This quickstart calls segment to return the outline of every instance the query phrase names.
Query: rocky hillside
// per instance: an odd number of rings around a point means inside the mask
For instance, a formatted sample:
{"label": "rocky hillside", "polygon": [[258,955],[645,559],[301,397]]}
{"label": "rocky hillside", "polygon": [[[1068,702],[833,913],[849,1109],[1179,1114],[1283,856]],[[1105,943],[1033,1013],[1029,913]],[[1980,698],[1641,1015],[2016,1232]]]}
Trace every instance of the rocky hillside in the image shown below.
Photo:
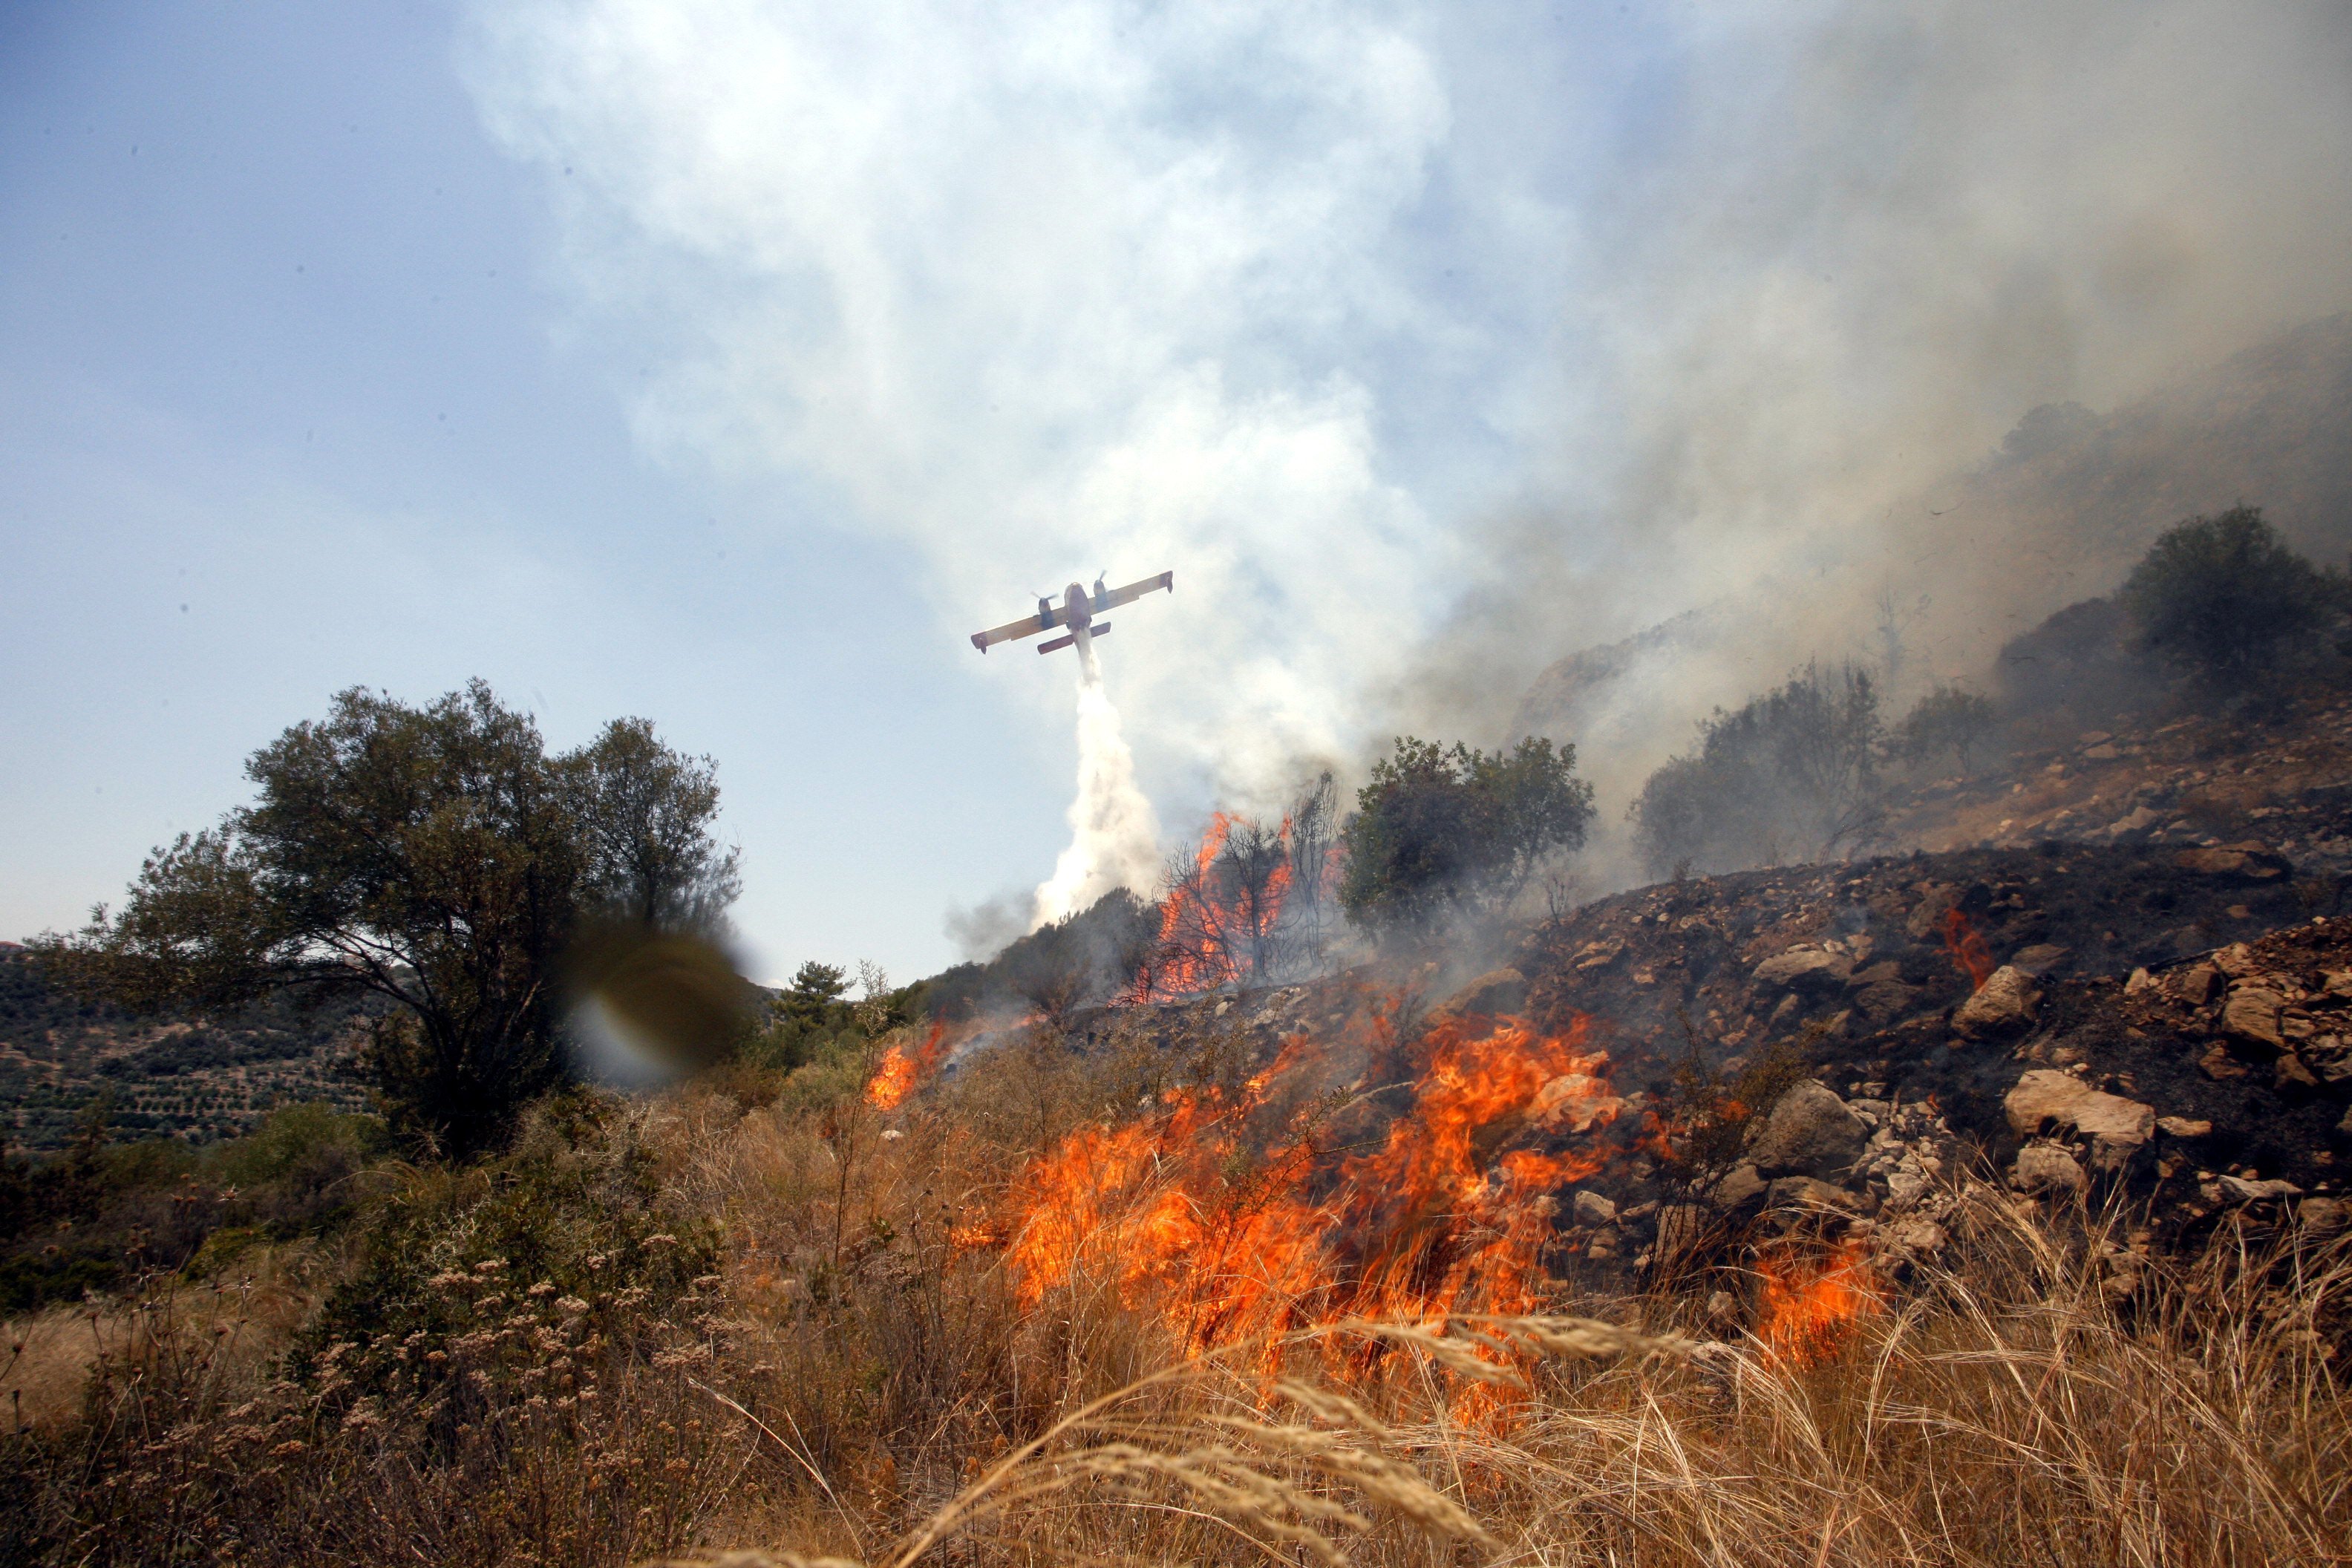
{"label": "rocky hillside", "polygon": [[[2055,839],[1689,879],[1602,899],[1540,929],[1508,968],[1446,984],[1437,969],[1369,968],[1281,990],[1092,1014],[1073,1026],[1085,1048],[1225,1053],[1262,1066],[1242,1107],[1264,1127],[1234,1145],[1278,1170],[1290,1161],[1305,1191],[1332,1191],[1397,1132],[1462,1139],[1464,1178],[1511,1225],[1545,1215],[1544,1259],[1554,1279],[1613,1289],[1744,1266],[1761,1237],[1799,1229],[1845,1244],[1892,1274],[1941,1249],[1955,1177],[1973,1175],[2051,1201],[2123,1205],[2107,1266],[2124,1290],[2147,1255],[2198,1247],[2221,1226],[2342,1227],[2352,1133],[2352,920],[2334,914],[2336,849],[2288,853],[2338,841],[2320,805],[2272,805],[2274,840],[2190,838],[2160,784],[2089,841]],[[1555,1199],[1507,1201],[1513,1171],[1571,1178]],[[1448,1082],[1474,1059],[1496,1090],[1481,1101]],[[2144,771],[2223,769],[2137,753]],[[2085,772],[2134,761],[2118,746]],[[1449,1131],[1431,1112],[1441,1101],[1459,1110]]]}

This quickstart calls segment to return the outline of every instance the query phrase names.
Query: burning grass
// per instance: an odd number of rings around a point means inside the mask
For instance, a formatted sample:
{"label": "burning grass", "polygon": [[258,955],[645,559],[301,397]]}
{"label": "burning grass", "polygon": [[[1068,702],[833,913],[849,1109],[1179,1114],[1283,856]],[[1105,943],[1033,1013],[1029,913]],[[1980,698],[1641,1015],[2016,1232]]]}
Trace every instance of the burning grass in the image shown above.
{"label": "burning grass", "polygon": [[1895,1285],[1857,1252],[1792,1237],[1761,1254],[1738,1324],[1681,1297],[1562,1301],[1540,1266],[1547,1212],[1573,1163],[1627,1129],[1591,1041],[1488,1017],[1240,1062],[1213,1037],[1075,1059],[1042,1030],[881,1109],[865,1075],[779,1094],[759,1110],[704,1090],[541,1120],[515,1156],[462,1179],[422,1172],[390,1181],[356,1261],[376,1319],[329,1303],[279,1360],[217,1351],[199,1299],[165,1279],[109,1318],[127,1325],[79,1414],[9,1438],[0,1474],[0,1552],[12,1561],[621,1563],[744,1545],[867,1563],[2238,1563],[2336,1562],[2351,1522],[2352,1408],[2335,1367],[2352,1279],[2343,1250],[2227,1250],[2183,1269],[2152,1262],[2128,1300],[2103,1289],[2097,1219],[1970,1185],[1949,1215],[1946,1262]]}

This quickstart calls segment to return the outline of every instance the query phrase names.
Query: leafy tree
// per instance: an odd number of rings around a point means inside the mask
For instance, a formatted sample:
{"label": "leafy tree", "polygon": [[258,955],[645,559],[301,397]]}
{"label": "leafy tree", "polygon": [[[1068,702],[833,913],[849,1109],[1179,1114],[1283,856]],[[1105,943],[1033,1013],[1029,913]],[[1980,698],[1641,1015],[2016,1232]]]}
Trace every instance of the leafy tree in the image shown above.
{"label": "leafy tree", "polygon": [[661,744],[649,720],[626,718],[613,721],[593,742],[564,759],[563,771],[586,854],[588,875],[583,891],[592,910],[635,925],[664,931],[717,932],[740,889],[738,850],[717,845],[709,830],[719,802],[714,764],[709,757],[690,759]]}
{"label": "leafy tree", "polygon": [[[499,1144],[521,1106],[566,1077],[559,967],[584,921],[614,909],[659,921],[713,909],[732,894],[732,856],[693,845],[717,806],[707,766],[683,763],[628,721],[581,752],[549,758],[535,726],[478,682],[420,709],[357,688],[339,694],[328,719],[296,725],[247,763],[258,800],[150,857],[118,918],[100,910],[77,939],[47,944],[68,982],[121,1005],[228,1009],[285,993],[315,1004],[374,995],[389,1005],[374,1023],[370,1061],[391,1122],[409,1143],[464,1156]],[[631,823],[660,840],[652,855],[632,837]]]}
{"label": "leafy tree", "polygon": [[1707,872],[1791,858],[1814,859],[1871,840],[1884,817],[1877,766],[1882,737],[1876,686],[1867,672],[1851,665],[1827,674],[1810,665],[1783,686],[1728,713],[1719,710],[1701,725],[1698,750],[1672,759],[1650,776],[1633,807],[1637,843],[1654,876],[1685,867]]}
{"label": "leafy tree", "polygon": [[1538,738],[1523,739],[1512,752],[1492,753],[1399,736],[1392,755],[1376,763],[1340,836],[1348,857],[1339,897],[1351,921],[1394,930],[1419,927],[1445,912],[1466,910],[1492,914],[1507,908],[1539,865],[1556,854],[1581,847],[1593,812],[1591,785],[1574,777],[1575,749]]}
{"label": "leafy tree", "polygon": [[1924,695],[1906,717],[1897,730],[1895,751],[1907,760],[1923,761],[1949,750],[1963,773],[1968,769],[1969,752],[1995,726],[1995,711],[1990,700],[1954,686],[1940,686]]}
{"label": "leafy tree", "polygon": [[810,959],[798,967],[779,1003],[780,1010],[793,1017],[807,1021],[825,1019],[830,1010],[846,993],[850,984],[845,969]]}
{"label": "leafy tree", "polygon": [[2284,651],[2330,621],[2345,602],[2344,580],[2315,567],[2285,544],[2258,509],[2240,505],[2216,517],[2194,517],[2164,532],[2135,568],[2117,596],[2133,621],[2135,647],[2224,688],[2241,688],[2278,665]]}

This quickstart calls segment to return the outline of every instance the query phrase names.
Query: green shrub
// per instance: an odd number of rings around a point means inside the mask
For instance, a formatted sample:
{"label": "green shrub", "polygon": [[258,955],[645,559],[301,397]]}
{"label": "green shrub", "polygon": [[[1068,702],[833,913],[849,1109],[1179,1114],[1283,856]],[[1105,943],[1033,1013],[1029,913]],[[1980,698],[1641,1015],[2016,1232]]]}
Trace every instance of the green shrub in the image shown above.
{"label": "green shrub", "polygon": [[1456,744],[1449,751],[1412,737],[1398,737],[1392,755],[1377,763],[1341,835],[1347,856],[1339,898],[1350,920],[1391,931],[1421,927],[1443,913],[1465,910],[1492,913],[1507,909],[1539,867],[1558,854],[1582,847],[1592,813],[1592,786],[1574,776],[1575,749],[1538,738],[1523,739],[1512,752],[1489,754]]}
{"label": "green shrub", "polygon": [[1780,688],[1701,722],[1699,748],[1665,763],[1649,777],[1632,808],[1637,844],[1653,875],[1663,877],[1679,868],[1711,873],[1786,861],[1816,859],[1873,841],[1884,816],[1878,765],[1882,735],[1876,686],[1867,672],[1848,665],[1830,673],[1810,665]]}
{"label": "green shrub", "polygon": [[2221,689],[2242,689],[2314,642],[2315,633],[2339,618],[2347,586],[2340,577],[2315,567],[2285,544],[2258,509],[2240,505],[2216,517],[2194,517],[2164,532],[2135,568],[2117,596],[2132,619],[2135,647]]}
{"label": "green shrub", "polygon": [[1997,721],[1994,707],[1989,698],[1948,685],[1937,687],[1921,698],[1897,728],[1895,751],[1906,760],[1921,763],[1948,751],[1962,772],[1968,771],[1970,752],[1990,733]]}
{"label": "green shrub", "polygon": [[[665,1212],[656,1160],[626,1103],[615,1096],[577,1089],[544,1100],[528,1114],[511,1152],[465,1170],[418,1170],[370,1205],[354,1267],[329,1297],[299,1344],[293,1366],[303,1376],[331,1374],[362,1393],[426,1401],[431,1419],[456,1423],[533,1365],[547,1365],[546,1338],[625,1352],[717,1268],[719,1237],[712,1223]],[[590,1351],[575,1348],[564,1371],[574,1382],[591,1376]]]}

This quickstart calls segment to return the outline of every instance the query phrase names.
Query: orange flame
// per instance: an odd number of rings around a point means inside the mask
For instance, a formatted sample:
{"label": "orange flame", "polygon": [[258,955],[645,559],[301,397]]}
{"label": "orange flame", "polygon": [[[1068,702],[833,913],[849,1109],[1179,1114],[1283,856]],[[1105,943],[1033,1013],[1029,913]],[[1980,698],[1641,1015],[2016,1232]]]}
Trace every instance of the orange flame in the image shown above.
{"label": "orange flame", "polygon": [[1970,978],[1972,990],[1980,990],[1996,966],[1989,945],[1957,907],[1947,911],[1942,921],[1943,944],[1948,954]]}
{"label": "orange flame", "polygon": [[865,1100],[874,1108],[884,1110],[895,1110],[932,1075],[944,1054],[945,1024],[935,1023],[923,1045],[911,1054],[895,1044],[887,1047],[865,1089]]}
{"label": "orange flame", "polygon": [[1876,1311],[1882,1303],[1877,1281],[1857,1245],[1849,1242],[1826,1258],[1791,1250],[1759,1261],[1763,1287],[1762,1310],[1757,1333],[1769,1354],[1793,1366],[1813,1366],[1834,1352],[1864,1315]]}
{"label": "orange flame", "polygon": [[[1253,967],[1252,948],[1270,933],[1279,919],[1293,874],[1286,857],[1273,868],[1262,888],[1222,888],[1214,868],[1234,829],[1246,821],[1223,811],[1213,814],[1194,854],[1192,873],[1171,888],[1163,902],[1157,958],[1139,977],[1131,1001],[1169,1000],[1244,979]],[[1286,816],[1279,828],[1279,842],[1287,849],[1292,824]]]}
{"label": "orange flame", "polygon": [[[1375,1055],[1411,1074],[1406,1083],[1367,1094],[1318,1089],[1313,1074],[1330,1055],[1295,1037],[1273,1066],[1229,1099],[1213,1089],[1172,1093],[1158,1113],[1127,1126],[1082,1128],[1029,1166],[994,1231],[1027,1307],[1080,1275],[1113,1281],[1127,1306],[1155,1315],[1192,1351],[1359,1316],[1429,1321],[1456,1311],[1522,1312],[1537,1307],[1558,1188],[1600,1171],[1610,1152],[1559,1144],[1614,1121],[1624,1106],[1606,1080],[1607,1055],[1587,1048],[1584,1019],[1559,1035],[1540,1035],[1521,1018],[1444,1022],[1417,1042]],[[1350,1116],[1400,1089],[1411,1099],[1381,1134],[1353,1132]]]}

